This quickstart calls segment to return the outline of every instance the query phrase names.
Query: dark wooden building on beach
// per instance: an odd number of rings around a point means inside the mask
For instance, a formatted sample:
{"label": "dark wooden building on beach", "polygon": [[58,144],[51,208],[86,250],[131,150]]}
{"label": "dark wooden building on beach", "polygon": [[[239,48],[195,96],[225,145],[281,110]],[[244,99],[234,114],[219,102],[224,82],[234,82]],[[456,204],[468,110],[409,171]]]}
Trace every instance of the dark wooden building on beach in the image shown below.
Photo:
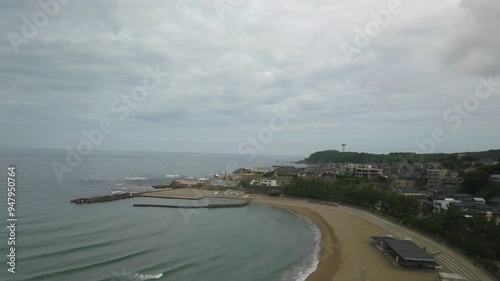
{"label": "dark wooden building on beach", "polygon": [[390,259],[398,265],[405,267],[435,268],[438,266],[435,260],[434,256],[428,253],[422,248],[416,245],[413,241],[409,240],[399,240],[392,237],[381,237],[373,236],[374,244],[381,250],[385,252]]}

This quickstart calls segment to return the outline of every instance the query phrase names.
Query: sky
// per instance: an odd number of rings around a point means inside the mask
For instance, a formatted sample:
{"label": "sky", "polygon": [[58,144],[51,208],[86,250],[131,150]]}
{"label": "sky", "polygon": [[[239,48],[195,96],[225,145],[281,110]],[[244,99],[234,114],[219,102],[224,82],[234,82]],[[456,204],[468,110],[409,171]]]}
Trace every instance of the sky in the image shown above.
{"label": "sky", "polygon": [[476,151],[500,148],[500,16],[500,0],[450,0],[432,1],[390,0],[331,1],[327,0],[204,0],[140,1],[42,0],[38,1],[1,1],[0,6],[0,147],[82,149],[111,150],[237,153],[307,155],[318,150],[341,149],[341,143],[346,143],[346,150],[385,153],[393,151],[434,152]]}

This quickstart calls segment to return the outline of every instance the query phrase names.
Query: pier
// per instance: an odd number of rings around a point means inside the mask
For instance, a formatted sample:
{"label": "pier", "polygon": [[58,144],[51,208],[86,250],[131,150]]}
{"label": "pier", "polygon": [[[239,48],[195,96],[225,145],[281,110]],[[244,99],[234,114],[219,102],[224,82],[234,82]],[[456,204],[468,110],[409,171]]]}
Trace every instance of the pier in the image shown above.
{"label": "pier", "polygon": [[132,198],[140,196],[140,194],[138,193],[122,193],[118,194],[108,195],[92,197],[84,198],[79,198],[71,200],[71,203],[78,204],[86,204],[97,203],[114,201],[119,200]]}

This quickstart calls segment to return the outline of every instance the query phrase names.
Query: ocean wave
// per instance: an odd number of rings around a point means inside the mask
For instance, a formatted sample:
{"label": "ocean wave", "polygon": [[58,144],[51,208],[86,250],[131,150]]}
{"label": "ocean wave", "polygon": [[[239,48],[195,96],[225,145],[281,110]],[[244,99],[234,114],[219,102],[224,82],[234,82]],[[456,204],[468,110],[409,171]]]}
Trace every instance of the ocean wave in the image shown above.
{"label": "ocean wave", "polygon": [[139,181],[148,180],[148,178],[142,177],[128,177],[124,179],[127,181]]}
{"label": "ocean wave", "polygon": [[119,277],[123,279],[124,280],[143,280],[158,279],[162,277],[163,275],[163,273],[153,274],[147,274],[133,273],[123,272],[123,271],[119,273],[114,273],[115,277]]}
{"label": "ocean wave", "polygon": [[173,174],[168,174],[163,177],[165,178],[169,178],[167,179],[175,178],[179,178],[180,176],[181,175]]}
{"label": "ocean wave", "polygon": [[306,258],[303,262],[295,267],[290,271],[286,273],[282,276],[282,281],[294,280],[295,281],[305,281],[309,275],[310,275],[316,270],[319,263],[319,259],[321,248],[321,233],[318,227],[308,218],[294,213],[310,227],[313,233],[314,237],[314,248],[313,253]]}

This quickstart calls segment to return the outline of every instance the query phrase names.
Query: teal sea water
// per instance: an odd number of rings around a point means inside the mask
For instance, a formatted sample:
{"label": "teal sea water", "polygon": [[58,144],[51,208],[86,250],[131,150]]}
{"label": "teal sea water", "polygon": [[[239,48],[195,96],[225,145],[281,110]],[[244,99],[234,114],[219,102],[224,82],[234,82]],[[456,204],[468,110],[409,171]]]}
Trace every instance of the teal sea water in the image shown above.
{"label": "teal sea water", "polygon": [[[112,193],[116,191],[140,191],[154,184],[167,183],[173,178],[204,177],[224,169],[229,161],[236,160],[244,166],[272,165],[300,159],[300,157],[260,156],[251,163],[246,162],[245,156],[225,154],[157,153],[145,152],[111,152],[95,151],[70,173],[65,174],[61,182],[57,179],[51,166],[53,161],[64,162],[65,151],[49,150],[0,149],[0,166],[3,170],[0,175],[1,217],[1,234],[0,252],[3,265],[0,269],[0,280],[24,280],[28,281],[55,280],[115,280],[226,281],[281,281],[304,280],[316,268],[319,249],[319,231],[309,220],[282,209],[262,206],[252,206],[230,209],[172,209],[131,207],[136,203],[176,203],[170,199],[137,198],[106,203],[79,206],[69,203],[72,198]],[[18,220],[16,227],[16,274],[7,273],[7,203],[7,166],[12,164],[17,166],[16,212]]]}

